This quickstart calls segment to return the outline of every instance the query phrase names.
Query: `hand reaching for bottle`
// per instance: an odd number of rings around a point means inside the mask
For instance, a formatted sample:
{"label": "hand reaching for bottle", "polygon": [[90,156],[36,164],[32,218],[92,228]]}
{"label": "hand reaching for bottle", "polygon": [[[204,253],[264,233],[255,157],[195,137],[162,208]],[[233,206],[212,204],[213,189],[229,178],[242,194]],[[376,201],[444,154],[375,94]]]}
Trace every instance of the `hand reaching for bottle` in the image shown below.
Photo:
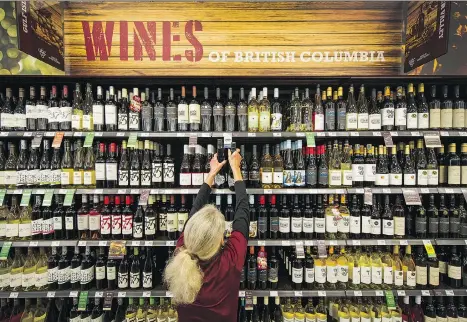
{"label": "hand reaching for bottle", "polygon": [[227,163],[227,160],[224,160],[224,161],[220,163],[218,160],[217,156],[217,152],[212,158],[210,161],[210,169],[211,169],[205,181],[211,188],[214,183],[214,181],[215,177],[226,163]]}
{"label": "hand reaching for bottle", "polygon": [[239,149],[235,149],[237,150],[233,153],[229,150],[228,152],[228,156],[230,167],[231,167],[234,178],[235,182],[236,181],[242,180],[242,176],[240,168],[242,159],[242,157]]}

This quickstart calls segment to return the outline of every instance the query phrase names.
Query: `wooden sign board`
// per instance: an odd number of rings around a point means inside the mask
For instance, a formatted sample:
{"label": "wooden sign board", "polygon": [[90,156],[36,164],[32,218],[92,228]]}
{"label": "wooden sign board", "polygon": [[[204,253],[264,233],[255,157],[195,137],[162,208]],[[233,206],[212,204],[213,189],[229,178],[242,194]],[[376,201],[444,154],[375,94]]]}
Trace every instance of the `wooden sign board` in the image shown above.
{"label": "wooden sign board", "polygon": [[67,74],[75,76],[97,75],[108,76],[334,76],[358,75],[365,76],[399,75],[401,69],[402,49],[402,2],[180,2],[166,3],[162,2],[116,3],[108,2],[98,3],[70,2],[64,11],[65,63]]}

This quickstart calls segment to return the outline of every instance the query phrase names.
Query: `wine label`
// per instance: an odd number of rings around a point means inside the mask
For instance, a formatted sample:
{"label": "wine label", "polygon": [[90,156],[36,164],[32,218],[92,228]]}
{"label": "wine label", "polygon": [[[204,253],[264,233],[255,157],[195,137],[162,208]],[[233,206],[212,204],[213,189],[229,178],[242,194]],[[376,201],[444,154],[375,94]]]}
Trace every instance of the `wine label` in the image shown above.
{"label": "wine label", "polygon": [[303,218],[303,232],[306,233],[313,233],[314,231],[314,222],[313,218]]}
{"label": "wine label", "polygon": [[[80,282],[81,274],[80,276],[81,272],[79,265],[78,267],[70,269],[70,281],[72,284],[74,283],[78,283]],[[37,287],[37,284],[36,285]]]}
{"label": "wine label", "polygon": [[129,170],[119,170],[118,173],[118,180],[119,186],[123,186],[124,187],[129,185]]}
{"label": "wine label", "polygon": [[58,217],[54,216],[53,219],[53,229],[56,230],[62,230],[63,226],[62,217],[60,216]]}
{"label": "wine label", "polygon": [[407,129],[417,129],[418,127],[418,113],[416,112],[410,112],[408,113],[407,114]]}
{"label": "wine label", "polygon": [[352,272],[352,284],[357,285],[361,283],[361,268],[359,267],[353,267]]}
{"label": "wine label", "polygon": [[371,234],[376,235],[381,235],[381,219],[371,219]]}
{"label": "wine label", "polygon": [[389,174],[376,173],[375,180],[375,185],[378,186],[388,186],[389,184]]}
{"label": "wine label", "polygon": [[50,183],[51,185],[55,185],[57,186],[61,184],[61,170],[59,169],[54,169],[56,170],[51,170]]}
{"label": "wine label", "polygon": [[288,217],[279,217],[279,231],[282,233],[289,233],[290,231],[290,218]]}
{"label": "wine label", "polygon": [[364,180],[365,165],[363,164],[352,164],[352,175],[353,181],[358,182],[363,182]]}
{"label": "wine label", "polygon": [[332,215],[326,215],[326,232],[331,233],[337,233],[338,222],[334,216]]}
{"label": "wine label", "polygon": [[72,107],[70,106],[64,106],[59,108],[59,116],[58,122],[72,122]]}
{"label": "wine label", "polygon": [[105,266],[100,266],[102,267],[97,267],[95,268],[95,272],[96,280],[101,280],[105,279],[106,274],[106,270]]}
{"label": "wine label", "polygon": [[192,173],[191,176],[191,181],[193,186],[200,186],[202,185],[204,181],[204,177],[203,173]]}
{"label": "wine label", "polygon": [[36,106],[34,105],[26,105],[25,108],[26,118],[29,119],[36,119],[38,115],[38,113],[36,111]]}
{"label": "wine label", "polygon": [[79,231],[88,230],[89,228],[89,215],[85,214],[80,214],[78,217],[78,229]]}
{"label": "wine label", "polygon": [[70,276],[71,272],[70,273],[71,267],[69,266],[58,270],[58,284],[64,284],[70,281],[71,275]]}
{"label": "wine label", "polygon": [[390,236],[394,236],[395,233],[394,220],[389,220],[383,219],[382,222],[383,226],[382,229],[383,235]]}
{"label": "wine label", "polygon": [[48,284],[50,284],[54,283],[58,281],[58,267],[53,267],[55,268],[48,268],[47,272],[47,276]]}
{"label": "wine label", "polygon": [[449,217],[443,216],[441,217],[439,217],[439,232],[445,234],[449,233]]}
{"label": "wine label", "polygon": [[270,122],[271,124],[270,117],[270,112],[268,111],[263,111],[261,112],[260,113],[260,118],[259,125],[260,131],[261,131],[265,132],[270,131]]}
{"label": "wine label", "polygon": [[430,265],[429,270],[429,284],[433,286],[439,286],[439,268],[437,267],[431,267]]}
{"label": "wine label", "polygon": [[178,120],[178,124],[188,124],[189,122],[189,118],[188,105],[186,104],[178,104],[177,109]]}
{"label": "wine label", "polygon": [[107,278],[109,281],[115,280],[116,278],[116,267],[111,267],[107,266],[106,268],[106,272]]}
{"label": "wine label", "polygon": [[104,106],[102,105],[93,105],[92,108],[93,115],[93,119],[94,125],[103,125],[104,123]]}
{"label": "wine label", "polygon": [[69,216],[65,217],[65,229],[68,230],[74,230],[74,222],[73,217],[67,217]]}
{"label": "wine label", "polygon": [[441,109],[441,128],[445,129],[449,129],[452,128],[453,114],[453,112],[451,108],[443,108],[445,109]]}
{"label": "wine label", "polygon": [[91,115],[83,115],[82,118],[82,126],[84,130],[93,130],[93,119]]}
{"label": "wine label", "polygon": [[[83,183],[83,171],[74,171],[73,174],[73,185],[82,185]],[[97,171],[96,172],[97,174]]]}
{"label": "wine label", "polygon": [[129,176],[130,186],[135,187],[139,187],[140,185],[140,171],[138,170],[130,170],[129,172],[130,178]]}
{"label": "wine label", "polygon": [[152,272],[143,272],[143,288],[149,289],[153,287],[152,276]]}
{"label": "wine label", "polygon": [[[327,108],[325,112],[325,122],[326,130],[330,131],[334,131],[336,128],[335,119],[336,121],[336,112],[334,108]],[[357,124],[357,117],[356,113],[352,113],[350,114],[354,114],[354,115],[351,120],[352,123],[355,123],[355,128]],[[347,124],[347,119],[346,122]]]}
{"label": "wine label", "polygon": [[346,129],[349,130],[356,130],[358,125],[358,118],[357,113],[347,113],[346,116]]}
{"label": "wine label", "polygon": [[111,227],[112,223],[111,222],[111,218],[110,214],[101,214],[100,219],[100,228],[101,234],[106,235],[110,235],[111,231]]}
{"label": "wine label", "polygon": [[164,163],[163,166],[163,182],[174,182],[174,163]]}
{"label": "wine label", "polygon": [[141,170],[140,175],[141,182],[141,186],[146,187],[150,187],[152,182],[151,177],[152,170],[148,169],[146,170]]}
{"label": "wine label", "polygon": [[401,107],[396,109],[395,110],[395,126],[406,126],[407,122],[407,108],[405,107]]}
{"label": "wine label", "polygon": [[403,175],[404,181],[404,185],[407,186],[412,186],[416,185],[416,177],[415,173],[408,173]]}
{"label": "wine label", "polygon": [[4,179],[5,185],[17,185],[17,171],[10,171],[6,170],[5,172],[4,170]]}
{"label": "wine label", "polygon": [[129,276],[127,272],[120,272],[119,270],[118,275],[118,287],[119,289],[123,289],[128,288],[129,278]]}
{"label": "wine label", "polygon": [[18,237],[19,229],[19,224],[17,223],[7,223],[6,226],[6,237]]}
{"label": "wine label", "polygon": [[334,170],[330,169],[329,172],[329,185],[332,186],[341,186],[342,184],[342,174],[341,170]]}
{"label": "wine label", "polygon": [[416,284],[423,286],[426,286],[428,283],[428,271],[426,266],[418,266],[417,264],[416,269]]}
{"label": "wine label", "polygon": [[394,107],[388,107],[386,108],[382,108],[381,111],[382,126],[393,125],[394,125],[394,121],[395,113]]}
{"label": "wine label", "polygon": [[403,175],[400,173],[390,173],[389,176],[389,185],[392,186],[402,186],[402,179]]}
{"label": "wine label", "polygon": [[178,223],[178,214],[176,213],[167,213],[167,225],[166,230],[169,232],[176,232],[178,229],[177,225]]}
{"label": "wine label", "polygon": [[361,230],[361,220],[360,216],[350,216],[350,233],[355,234],[360,234]]}
{"label": "wine label", "polygon": [[19,186],[23,186],[27,184],[27,179],[28,171],[26,170],[21,170],[17,171],[17,181],[16,185]]}
{"label": "wine label", "polygon": [[325,218],[314,218],[315,228],[314,228],[316,233],[325,233],[326,227]]}
{"label": "wine label", "polygon": [[184,212],[186,213],[178,213],[178,231],[181,232],[183,231],[184,227],[185,224],[188,218],[188,213]]}
{"label": "wine label", "polygon": [[17,269],[13,269],[12,267],[10,274],[10,279],[9,284],[11,289],[12,288],[21,287],[22,279],[22,273],[23,267],[21,267]]}
{"label": "wine label", "polygon": [[372,130],[380,130],[381,128],[381,114],[377,113],[378,114],[370,114],[369,117],[369,129]]}
{"label": "wine label", "polygon": [[326,279],[328,283],[337,283],[337,266],[327,266],[326,269]]}
{"label": "wine label", "polygon": [[261,176],[261,182],[264,184],[272,184],[273,180],[273,174],[272,172],[268,172],[262,171]]}
{"label": "wine label", "polygon": [[292,217],[292,224],[291,231],[294,233],[301,233],[302,231],[303,222],[301,217],[297,218],[298,217]]}
{"label": "wine label", "polygon": [[20,223],[18,226],[18,237],[27,237],[31,236],[32,232],[32,227],[31,222],[27,223]]}
{"label": "wine label", "polygon": [[145,216],[144,219],[144,231],[146,236],[150,235],[151,236],[155,235],[156,231],[157,218],[154,216],[149,216],[151,217]]}
{"label": "wine label", "polygon": [[[117,167],[117,163],[106,163],[105,166],[105,174],[106,180],[115,181],[117,180],[117,176],[118,172]],[[97,169],[96,170],[97,172]]]}
{"label": "wine label", "polygon": [[349,279],[349,275],[348,266],[346,265],[338,265],[337,268],[337,280],[340,282],[347,283]]}
{"label": "wine label", "polygon": [[369,234],[371,233],[371,217],[369,216],[363,216],[361,217],[362,223],[362,233]]}
{"label": "wine label", "polygon": [[42,217],[41,219],[33,220],[31,223],[31,235],[38,235],[42,233],[42,221],[43,223]]}
{"label": "wine label", "polygon": [[274,131],[281,131],[282,129],[282,114],[280,113],[271,113],[271,130]]}
{"label": "wine label", "polygon": [[130,111],[128,115],[129,116],[128,121],[128,128],[131,130],[139,130],[140,126],[140,114],[141,113],[137,112]]}
{"label": "wine label", "polygon": [[124,214],[126,215],[122,215],[122,234],[125,235],[131,235],[133,231],[133,215],[129,214]]}
{"label": "wine label", "polygon": [[315,114],[315,131],[324,131],[325,118],[324,114]]}
{"label": "wine label", "polygon": [[398,236],[405,236],[405,218],[403,217],[393,217],[394,223],[394,234]]}
{"label": "wine label", "polygon": [[371,269],[371,282],[374,284],[378,285],[382,284],[382,268],[380,267],[376,267],[372,266]]}
{"label": "wine label", "polygon": [[416,271],[407,271],[407,286],[414,287],[416,286]]}
{"label": "wine label", "polygon": [[394,273],[394,285],[397,286],[403,286],[403,271],[401,270],[395,270]]}
{"label": "wine label", "polygon": [[118,126],[118,130],[128,130],[128,114],[126,113],[118,113],[117,118]]}
{"label": "wine label", "polygon": [[112,235],[118,235],[122,233],[122,216],[118,214],[115,214],[111,215],[111,229]]}
{"label": "wine label", "polygon": [[326,276],[327,270],[326,266],[315,266],[315,279],[317,283],[322,284],[326,283]]}
{"label": "wine label", "polygon": [[292,268],[292,282],[298,284],[304,283],[303,282],[303,268]]}
{"label": "wine label", "polygon": [[364,164],[364,181],[367,182],[373,182],[375,181],[376,173],[376,164]]}
{"label": "wine label", "polygon": [[[256,238],[257,236],[258,222],[256,221],[250,221],[249,230],[249,237],[252,238]],[[290,231],[290,226],[289,229]]]}
{"label": "wine label", "polygon": [[[439,183],[439,173],[437,169],[427,169],[427,176],[428,176],[427,180],[427,184],[431,186],[437,186]],[[465,184],[467,184],[467,178],[466,176],[466,180]],[[466,174],[467,176],[467,171]]]}
{"label": "wine label", "polygon": [[305,170],[294,170],[294,179],[293,177],[294,186],[299,187],[304,187],[305,185],[306,180],[305,175]]}
{"label": "wine label", "polygon": [[165,213],[160,213],[159,216],[159,230],[163,232],[167,231],[167,214]]}
{"label": "wine label", "polygon": [[421,112],[423,113],[418,113],[418,129],[428,129],[429,127],[429,116],[428,112]]}
{"label": "wine label", "polygon": [[89,230],[94,231],[99,231],[100,227],[100,217],[102,217],[98,214],[88,215],[89,225]]}
{"label": "wine label", "polygon": [[23,288],[27,288],[33,286],[35,282],[35,273],[34,271],[30,273],[23,272],[22,276],[21,285]]}
{"label": "wine label", "polygon": [[460,166],[454,166],[450,165],[449,167],[448,165],[448,185],[460,185],[461,180],[461,171]]}
{"label": "wine label", "polygon": [[314,283],[315,279],[315,272],[314,268],[305,268],[305,282],[308,283]]}
{"label": "wine label", "polygon": [[352,186],[353,182],[353,175],[352,170],[342,170],[342,184],[345,186]]}
{"label": "wine label", "polygon": [[350,217],[347,213],[347,215],[341,214],[340,220],[337,221],[338,225],[337,226],[338,232],[345,233],[349,233],[350,231]]}
{"label": "wine label", "polygon": [[358,116],[358,124],[357,128],[360,130],[367,130],[369,127],[369,123],[368,125],[369,119],[369,114],[367,113],[359,113]]}
{"label": "wine label", "polygon": [[433,129],[439,129],[441,126],[441,110],[438,108],[430,108],[430,114],[429,118],[430,128]]}
{"label": "wine label", "polygon": [[461,278],[462,270],[460,266],[456,266],[448,265],[448,277],[453,279],[460,280],[461,280]]}
{"label": "wine label", "polygon": [[180,186],[191,186],[191,173],[180,173]]}
{"label": "wine label", "polygon": [[428,170],[424,169],[419,169],[417,172],[417,181],[419,186],[424,186],[428,185]]}
{"label": "wine label", "polygon": [[14,117],[15,122],[15,127],[18,129],[26,129],[26,115],[24,114],[19,113],[15,113],[13,117]]}
{"label": "wine label", "polygon": [[162,174],[163,170],[162,163],[152,163],[152,182],[157,183],[163,182],[162,181]]}
{"label": "wine label", "polygon": [[143,236],[143,222],[139,222],[133,221],[133,238],[142,238]]}
{"label": "wine label", "polygon": [[104,106],[105,112],[105,124],[108,125],[117,125],[117,110],[115,105],[111,104],[112,105],[107,104]]}
{"label": "wine label", "polygon": [[248,112],[248,128],[251,129],[258,129],[259,127],[259,113],[257,112]]}
{"label": "wine label", "polygon": [[92,266],[86,269],[81,269],[80,272],[80,284],[83,285],[93,282],[94,276],[95,269],[93,264]]}

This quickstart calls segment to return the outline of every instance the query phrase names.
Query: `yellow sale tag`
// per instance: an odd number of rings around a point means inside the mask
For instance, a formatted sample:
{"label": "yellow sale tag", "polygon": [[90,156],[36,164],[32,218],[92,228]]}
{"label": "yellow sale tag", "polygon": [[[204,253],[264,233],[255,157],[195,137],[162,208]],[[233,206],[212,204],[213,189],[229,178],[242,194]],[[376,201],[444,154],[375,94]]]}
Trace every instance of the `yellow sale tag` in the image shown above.
{"label": "yellow sale tag", "polygon": [[436,254],[433,246],[430,240],[423,240],[423,243],[427,252],[429,258],[435,258],[436,256]]}

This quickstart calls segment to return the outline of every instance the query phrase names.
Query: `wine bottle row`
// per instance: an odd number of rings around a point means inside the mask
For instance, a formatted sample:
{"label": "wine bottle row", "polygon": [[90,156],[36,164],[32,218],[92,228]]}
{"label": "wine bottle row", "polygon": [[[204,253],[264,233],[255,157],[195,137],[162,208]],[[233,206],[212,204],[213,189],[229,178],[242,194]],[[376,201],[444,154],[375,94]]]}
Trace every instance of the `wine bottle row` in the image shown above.
{"label": "wine bottle row", "polygon": [[[337,240],[355,239],[430,238],[467,238],[467,212],[463,195],[428,194],[422,196],[422,204],[417,206],[405,206],[401,195],[373,195],[369,203],[364,201],[364,196],[351,194],[349,207],[346,194],[342,195],[283,195],[279,198],[275,195],[249,195],[249,238],[254,239]],[[176,240],[180,235],[188,217],[189,207],[185,196],[149,195],[146,203],[142,205],[143,197],[135,198],[131,195],[93,195],[92,200],[86,195],[73,199],[70,206],[63,206],[64,195],[55,195],[48,201],[43,195],[34,195],[20,207],[18,195],[5,196],[7,203],[0,207],[0,239],[11,240],[77,240],[150,240],[159,239]],[[224,215],[226,223],[226,237],[230,236],[235,212],[233,195],[214,195],[211,200]]]}
{"label": "wine bottle row", "polygon": [[[261,154],[257,145],[252,145],[250,150],[241,144],[240,149],[243,158],[241,168],[243,179],[248,187],[270,189],[298,187],[319,188],[360,187],[436,187],[440,186],[455,187],[467,185],[467,143],[462,143],[460,152],[456,143],[449,143],[449,152],[445,153],[444,144],[436,152],[434,148],[425,148],[423,140],[411,141],[406,144],[401,142],[389,149],[384,146],[362,145],[358,144],[350,145],[348,140],[331,142],[315,147],[305,147],[301,140],[295,141],[288,140],[276,145],[263,144]],[[219,163],[227,159],[227,152],[222,139],[217,139],[217,151],[213,145],[191,147],[184,144],[181,160],[173,158],[171,143],[165,146],[148,140],[136,142],[134,148],[128,148],[125,140],[121,144],[98,142],[93,146],[83,147],[83,140],[64,139],[63,148],[57,147],[51,149],[49,140],[44,139],[40,148],[25,140],[20,140],[19,152],[15,142],[7,142],[8,154],[4,151],[5,144],[0,141],[0,187],[14,188],[19,187],[109,188],[123,187],[146,188],[201,187],[210,170],[210,162],[216,151]],[[233,178],[227,164],[215,177],[214,188],[229,188],[234,191]],[[233,141],[231,149],[238,147]]]}
{"label": "wine bottle row", "polygon": [[335,92],[331,86],[321,90],[319,83],[314,93],[314,99],[310,98],[310,90],[306,87],[301,93],[297,87],[292,91],[290,100],[279,97],[279,88],[274,88],[273,101],[269,102],[267,86],[258,93],[256,88],[252,88],[246,99],[244,87],[239,89],[239,100],[234,100],[232,87],[228,89],[227,98],[221,96],[221,89],[216,87],[216,100],[209,100],[209,89],[204,87],[204,100],[198,100],[196,86],[192,86],[192,98],[188,101],[185,86],[181,87],[180,97],[175,98],[173,87],[165,98],[160,87],[155,92],[146,87],[143,91],[136,87],[129,94],[126,88],[117,91],[113,85],[105,92],[102,86],[97,86],[94,94],[92,86],[89,82],[86,86],[84,100],[80,83],[76,84],[72,101],[67,84],[62,87],[61,99],[59,98],[57,86],[52,86],[49,93],[44,85],[40,87],[40,94],[36,99],[36,88],[31,85],[27,99],[24,87],[19,89],[18,97],[13,96],[12,88],[6,88],[6,97],[1,96],[1,105],[0,125],[2,130],[58,130],[101,131],[133,130],[140,131],[206,131],[227,132],[314,131],[377,130],[438,129],[446,130],[467,128],[467,123],[465,102],[460,96],[460,86],[454,86],[450,93],[447,85],[442,86],[442,95],[437,95],[436,85],[431,86],[430,98],[425,97],[424,83],[418,84],[418,96],[412,83],[407,84],[407,91],[402,85],[395,88],[385,87],[383,92],[373,88],[369,99],[362,84],[356,101],[354,86],[350,85],[345,100],[343,87],[339,86]]}

